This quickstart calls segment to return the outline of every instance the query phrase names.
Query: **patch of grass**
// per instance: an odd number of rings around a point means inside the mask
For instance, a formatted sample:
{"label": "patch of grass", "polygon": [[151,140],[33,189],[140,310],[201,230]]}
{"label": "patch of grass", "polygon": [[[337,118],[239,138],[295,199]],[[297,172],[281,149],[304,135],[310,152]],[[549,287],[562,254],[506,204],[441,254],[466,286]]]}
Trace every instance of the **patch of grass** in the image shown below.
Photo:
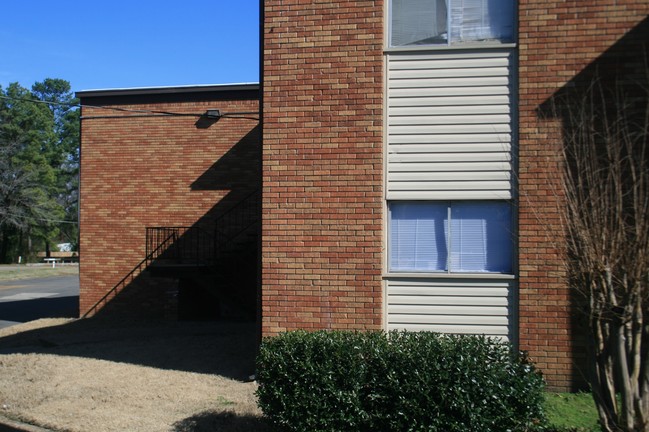
{"label": "patch of grass", "polygon": [[224,397],[220,395],[217,398],[217,403],[221,406],[231,406],[236,404],[233,401],[229,400]]}
{"label": "patch of grass", "polygon": [[545,404],[545,409],[552,431],[561,432],[599,432],[598,417],[597,412],[591,394],[587,393],[546,393]]}
{"label": "patch of grass", "polygon": [[79,273],[79,269],[78,265],[60,265],[53,269],[50,265],[38,266],[26,266],[12,266],[5,268],[0,268],[0,281],[11,281],[25,279],[31,279],[57,276],[76,275]]}

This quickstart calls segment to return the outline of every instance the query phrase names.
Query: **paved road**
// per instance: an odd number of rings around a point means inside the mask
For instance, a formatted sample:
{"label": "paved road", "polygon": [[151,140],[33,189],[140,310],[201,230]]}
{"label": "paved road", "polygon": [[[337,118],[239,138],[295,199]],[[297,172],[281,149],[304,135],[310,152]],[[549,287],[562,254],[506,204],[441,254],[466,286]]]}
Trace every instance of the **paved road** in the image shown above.
{"label": "paved road", "polygon": [[78,317],[79,283],[78,276],[74,275],[11,281],[0,281],[0,328],[7,327],[19,323],[30,321],[41,318]]}

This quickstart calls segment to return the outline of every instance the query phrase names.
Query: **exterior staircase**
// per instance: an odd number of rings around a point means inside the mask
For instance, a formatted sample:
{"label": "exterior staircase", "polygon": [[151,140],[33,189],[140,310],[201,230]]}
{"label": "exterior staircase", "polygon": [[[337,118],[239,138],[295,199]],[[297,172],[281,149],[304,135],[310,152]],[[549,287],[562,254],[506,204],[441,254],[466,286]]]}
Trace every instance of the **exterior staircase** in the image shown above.
{"label": "exterior staircase", "polygon": [[[146,227],[146,257],[139,263],[92,307],[82,317],[92,316],[111,302],[122,304],[136,301],[135,297],[158,296],[152,292],[156,285],[166,287],[167,297],[177,297],[167,303],[177,302],[176,316],[180,319],[192,320],[223,319],[255,319],[256,313],[258,246],[260,229],[261,201],[260,191],[255,191],[244,198],[237,204],[216,219],[212,233],[200,227]],[[134,292],[143,292],[139,296]],[[138,298],[137,303],[143,303]]]}

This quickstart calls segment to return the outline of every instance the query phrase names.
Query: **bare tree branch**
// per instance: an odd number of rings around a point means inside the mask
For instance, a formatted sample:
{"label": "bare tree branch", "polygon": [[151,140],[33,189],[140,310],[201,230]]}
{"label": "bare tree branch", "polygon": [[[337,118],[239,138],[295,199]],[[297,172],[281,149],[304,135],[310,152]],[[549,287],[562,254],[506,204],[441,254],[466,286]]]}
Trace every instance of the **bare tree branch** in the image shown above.
{"label": "bare tree branch", "polygon": [[589,320],[591,385],[603,430],[613,432],[649,431],[649,386],[647,382],[649,362],[649,328],[647,324],[649,311],[649,155],[647,148],[649,132],[649,85],[634,86],[635,93],[623,92],[621,87],[605,87],[595,80],[592,85],[580,94],[572,93],[558,108],[564,121],[564,143],[561,154],[564,165],[562,218],[567,238],[567,266],[572,287],[583,295]]}

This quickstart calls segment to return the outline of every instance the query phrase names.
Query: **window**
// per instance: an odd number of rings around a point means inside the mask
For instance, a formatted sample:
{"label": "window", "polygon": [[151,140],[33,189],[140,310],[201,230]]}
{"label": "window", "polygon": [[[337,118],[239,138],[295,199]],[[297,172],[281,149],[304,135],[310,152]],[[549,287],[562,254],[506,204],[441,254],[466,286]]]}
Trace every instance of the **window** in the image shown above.
{"label": "window", "polygon": [[473,41],[497,40],[505,42],[513,40],[514,28],[514,0],[390,0],[390,46],[427,45],[450,45]]}
{"label": "window", "polygon": [[506,202],[481,202],[392,202],[389,206],[390,217],[389,248],[389,269],[393,272],[474,272],[512,273],[512,259],[511,206]]}

